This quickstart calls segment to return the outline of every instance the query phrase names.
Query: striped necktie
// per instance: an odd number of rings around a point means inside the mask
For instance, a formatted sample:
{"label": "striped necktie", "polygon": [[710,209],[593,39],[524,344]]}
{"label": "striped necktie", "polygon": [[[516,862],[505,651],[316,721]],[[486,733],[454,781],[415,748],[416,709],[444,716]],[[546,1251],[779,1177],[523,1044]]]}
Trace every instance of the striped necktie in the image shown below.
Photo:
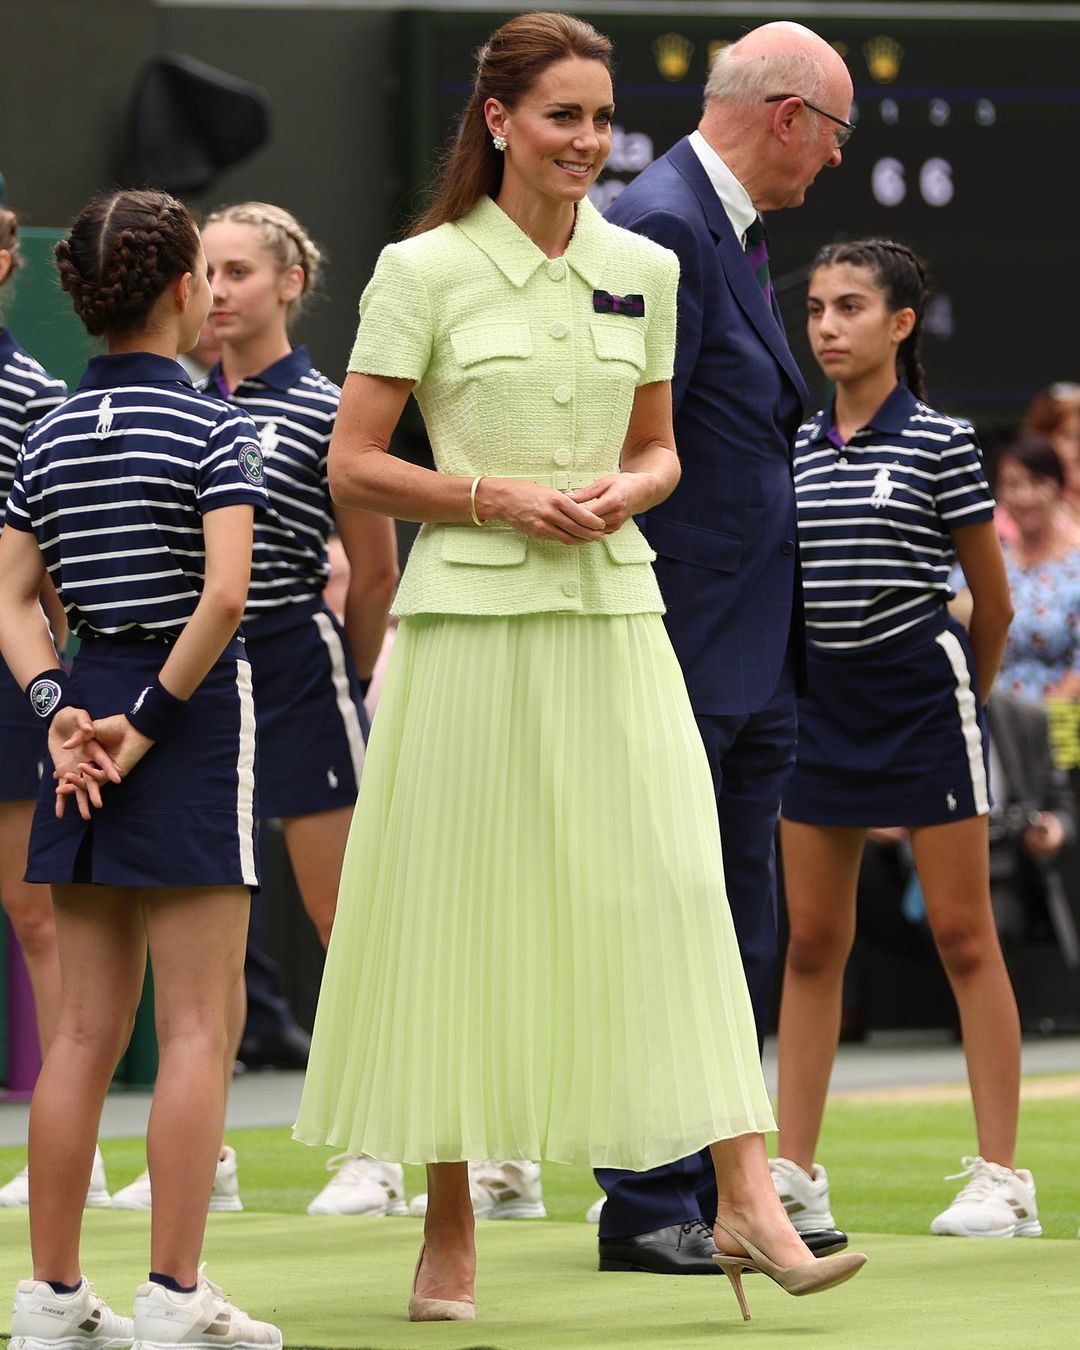
{"label": "striped necktie", "polygon": [[770,305],[772,301],[773,291],[769,270],[769,262],[766,229],[760,216],[756,216],[747,229],[745,239],[745,253],[750,266]]}

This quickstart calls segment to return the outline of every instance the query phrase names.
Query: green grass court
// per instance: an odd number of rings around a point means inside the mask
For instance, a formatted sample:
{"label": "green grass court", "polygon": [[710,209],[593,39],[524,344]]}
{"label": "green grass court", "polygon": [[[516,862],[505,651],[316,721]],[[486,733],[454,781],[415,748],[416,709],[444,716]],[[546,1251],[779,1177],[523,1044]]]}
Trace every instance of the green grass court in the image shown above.
{"label": "green grass court", "polygon": [[[228,1138],[238,1151],[245,1214],[210,1216],[205,1254],[209,1273],[254,1314],[280,1323],[288,1346],[375,1350],[435,1346],[463,1350],[535,1350],[550,1347],[659,1347],[753,1344],[881,1350],[968,1347],[993,1350],[1067,1350],[1080,1344],[1080,1095],[1052,1080],[1028,1080],[1018,1162],[1035,1172],[1044,1238],[979,1241],[929,1237],[927,1224],[960,1184],[942,1180],[975,1145],[967,1101],[837,1101],[830,1105],[820,1156],[830,1173],[834,1213],[872,1260],[856,1281],[821,1296],[795,1301],[761,1277],[746,1282],[753,1321],[744,1325],[726,1280],[601,1274],[595,1270],[595,1229],[581,1220],[598,1191],[586,1169],[545,1166],[546,1220],[478,1224],[481,1270],[477,1291],[480,1319],[474,1324],[410,1325],[404,1312],[421,1231],[419,1219],[309,1218],[303,1208],[327,1178],[322,1165],[332,1152],[295,1145],[283,1129],[235,1131]],[[149,1215],[89,1210],[85,1224],[84,1268],[100,1292],[122,1311],[146,1271]],[[28,1272],[26,1214],[0,1210],[0,1289],[8,1290]],[[143,1167],[142,1140],[106,1141],[102,1146],[111,1190],[120,1188]],[[0,1148],[0,1176],[22,1164],[18,1150]],[[422,1168],[408,1168],[407,1195],[423,1189]]]}

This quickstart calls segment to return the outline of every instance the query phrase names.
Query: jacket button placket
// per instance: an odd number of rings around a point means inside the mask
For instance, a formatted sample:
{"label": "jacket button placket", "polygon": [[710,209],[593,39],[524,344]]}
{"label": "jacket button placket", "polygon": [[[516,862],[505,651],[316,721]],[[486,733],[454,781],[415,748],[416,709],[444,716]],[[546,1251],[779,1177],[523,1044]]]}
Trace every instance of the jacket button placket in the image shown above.
{"label": "jacket button placket", "polygon": [[[551,395],[558,408],[564,411],[565,428],[562,443],[555,446],[551,453],[556,472],[553,476],[553,482],[569,481],[569,475],[557,471],[569,468],[573,462],[573,420],[574,384],[573,351],[566,343],[572,332],[569,312],[573,290],[568,284],[568,266],[562,258],[549,260],[546,267],[548,277],[555,285],[551,308],[557,314],[560,310],[568,312],[566,318],[555,317],[548,326],[549,336],[560,345],[558,364],[566,375],[552,388]],[[576,546],[568,545],[565,550],[565,569],[561,589],[568,601],[577,601],[576,608],[581,608],[580,554]]]}

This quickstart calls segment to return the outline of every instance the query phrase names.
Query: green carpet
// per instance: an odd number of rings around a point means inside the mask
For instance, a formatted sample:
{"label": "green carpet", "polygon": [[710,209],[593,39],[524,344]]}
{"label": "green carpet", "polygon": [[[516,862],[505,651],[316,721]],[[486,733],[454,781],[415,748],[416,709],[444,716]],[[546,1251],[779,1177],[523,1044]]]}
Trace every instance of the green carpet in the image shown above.
{"label": "green carpet", "polygon": [[[428,1346],[531,1350],[552,1347],[668,1347],[774,1343],[781,1337],[830,1350],[973,1347],[983,1350],[1064,1350],[1077,1344],[1080,1321],[1080,1243],[1042,1239],[993,1242],[873,1235],[852,1240],[872,1261],[853,1283],[797,1303],[759,1276],[746,1281],[753,1322],[744,1326],[726,1279],[604,1274],[595,1271],[595,1231],[582,1224],[548,1221],[480,1225],[478,1236],[481,1273],[477,1290],[481,1320],[474,1324],[409,1325],[404,1312],[421,1230],[419,1220],[370,1220],[247,1213],[211,1216],[205,1251],[210,1275],[225,1283],[241,1306],[282,1326],[287,1346],[387,1350]],[[89,1211],[85,1230],[86,1270],[98,1289],[118,1310],[130,1306],[132,1287],[146,1269],[148,1215]],[[8,1290],[26,1271],[26,1215],[0,1210],[0,1289]]]}

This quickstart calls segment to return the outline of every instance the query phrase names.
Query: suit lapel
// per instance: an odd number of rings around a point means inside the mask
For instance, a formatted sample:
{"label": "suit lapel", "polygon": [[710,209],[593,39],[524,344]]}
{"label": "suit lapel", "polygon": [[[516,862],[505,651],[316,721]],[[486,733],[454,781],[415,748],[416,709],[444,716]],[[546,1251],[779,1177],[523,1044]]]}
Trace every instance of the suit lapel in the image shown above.
{"label": "suit lapel", "polygon": [[745,254],[722,204],[688,138],[683,138],[668,153],[668,158],[693,191],[700,202],[708,227],[716,239],[726,278],[740,306],[793,384],[801,403],[805,404],[809,396],[805,383],[791,353],[775,302],[772,307],[746,262]]}

